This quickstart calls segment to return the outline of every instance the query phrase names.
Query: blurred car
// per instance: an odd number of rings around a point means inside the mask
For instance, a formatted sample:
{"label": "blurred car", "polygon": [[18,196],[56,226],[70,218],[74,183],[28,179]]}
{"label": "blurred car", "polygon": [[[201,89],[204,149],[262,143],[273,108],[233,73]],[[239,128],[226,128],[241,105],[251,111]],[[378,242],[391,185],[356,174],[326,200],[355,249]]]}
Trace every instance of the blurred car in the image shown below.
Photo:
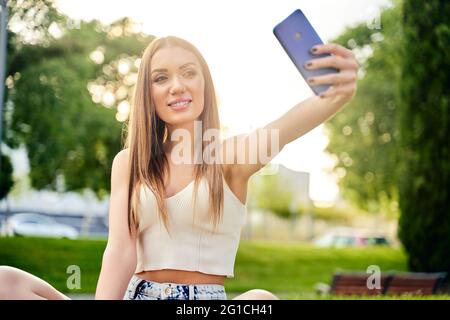
{"label": "blurred car", "polygon": [[336,229],[338,230],[333,230],[316,239],[314,242],[315,245],[321,247],[356,247],[379,246],[389,246],[390,243],[386,237],[382,234],[352,229]]}
{"label": "blurred car", "polygon": [[78,238],[79,232],[74,227],[56,222],[53,218],[45,215],[33,213],[17,213],[5,220],[3,227],[3,231],[6,236],[33,236],[50,237],[74,239]]}

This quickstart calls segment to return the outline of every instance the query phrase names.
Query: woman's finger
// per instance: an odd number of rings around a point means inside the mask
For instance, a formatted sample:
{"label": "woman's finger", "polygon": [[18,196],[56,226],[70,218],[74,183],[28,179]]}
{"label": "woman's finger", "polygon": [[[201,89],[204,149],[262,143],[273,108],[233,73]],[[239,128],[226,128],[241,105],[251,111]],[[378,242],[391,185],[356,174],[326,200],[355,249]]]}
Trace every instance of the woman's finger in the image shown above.
{"label": "woman's finger", "polygon": [[348,58],[344,58],[340,56],[328,56],[330,57],[319,58],[310,60],[306,62],[305,69],[312,70],[329,67],[333,67],[340,70],[345,69],[357,69],[359,65],[354,59]]}
{"label": "woman's finger", "polygon": [[328,44],[317,45],[312,48],[311,51],[314,54],[318,54],[329,53],[344,57],[345,58],[354,58],[354,55],[352,51],[338,44],[332,43]]}
{"label": "woman's finger", "polygon": [[351,83],[346,83],[339,85],[337,85],[333,86],[326,91],[320,94],[321,99],[322,98],[329,98],[334,97],[339,95],[352,96],[355,94],[356,90],[356,83],[354,82],[349,82]]}
{"label": "woman's finger", "polygon": [[310,85],[314,85],[331,84],[331,85],[342,84],[346,83],[355,82],[357,77],[355,71],[353,70],[347,70],[337,73],[332,73],[320,76],[312,77],[308,78],[307,80]]}

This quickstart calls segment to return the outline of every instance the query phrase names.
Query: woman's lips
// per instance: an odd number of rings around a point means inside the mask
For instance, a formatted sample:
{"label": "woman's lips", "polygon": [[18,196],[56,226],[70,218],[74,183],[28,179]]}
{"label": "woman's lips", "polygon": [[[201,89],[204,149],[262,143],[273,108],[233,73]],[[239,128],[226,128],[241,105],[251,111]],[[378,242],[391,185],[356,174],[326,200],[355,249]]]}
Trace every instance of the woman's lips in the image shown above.
{"label": "woman's lips", "polygon": [[170,108],[177,111],[185,110],[186,109],[190,106],[191,102],[192,101],[188,101],[178,104],[169,105]]}

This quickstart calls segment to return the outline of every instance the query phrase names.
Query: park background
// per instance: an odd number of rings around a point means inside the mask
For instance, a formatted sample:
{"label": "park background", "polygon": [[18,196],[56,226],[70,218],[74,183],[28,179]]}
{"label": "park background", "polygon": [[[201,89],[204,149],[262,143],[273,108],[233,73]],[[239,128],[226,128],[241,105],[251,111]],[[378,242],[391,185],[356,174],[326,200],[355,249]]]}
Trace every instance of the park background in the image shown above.
{"label": "park background", "polygon": [[[330,282],[333,273],[341,271],[364,271],[373,264],[383,270],[434,272],[450,270],[450,243],[448,123],[449,5],[442,1],[350,1],[325,1],[242,2],[202,1],[130,2],[98,1],[8,1],[7,49],[2,117],[0,204],[0,217],[4,219],[16,212],[40,212],[74,224],[80,231],[81,240],[62,240],[27,238],[0,238],[0,263],[19,267],[45,279],[60,290],[73,294],[94,292],[107,232],[108,196],[112,158],[120,150],[122,126],[127,119],[141,51],[154,37],[172,34],[184,37],[198,47],[208,61],[218,93],[223,136],[227,136],[249,131],[274,119],[312,93],[272,34],[272,27],[297,8],[302,9],[324,41],[339,43],[353,50],[361,65],[356,98],[335,117],[288,146],[264,171],[252,178],[248,196],[249,212],[236,262],[236,278],[226,283],[230,292],[240,292],[260,286],[288,298],[315,297],[316,284]],[[319,236],[340,227],[375,232],[388,238],[391,245],[387,247],[343,248],[318,248],[314,242]],[[70,290],[67,286],[67,268],[76,264],[82,269],[82,287]]]}

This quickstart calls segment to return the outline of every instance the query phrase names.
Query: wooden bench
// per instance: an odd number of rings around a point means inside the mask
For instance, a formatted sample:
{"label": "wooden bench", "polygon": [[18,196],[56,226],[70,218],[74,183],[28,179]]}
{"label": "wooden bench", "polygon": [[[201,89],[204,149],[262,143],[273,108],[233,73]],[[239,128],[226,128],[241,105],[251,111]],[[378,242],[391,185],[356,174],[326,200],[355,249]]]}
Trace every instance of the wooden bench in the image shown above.
{"label": "wooden bench", "polygon": [[436,294],[443,285],[446,278],[446,273],[400,273],[391,275],[385,294],[394,295],[404,294],[423,295],[427,295]]}
{"label": "wooden bench", "polygon": [[337,295],[379,295],[384,293],[386,289],[386,286],[390,278],[390,275],[380,275],[380,288],[369,289],[367,285],[367,281],[370,274],[366,273],[338,273],[333,276],[330,293]]}
{"label": "wooden bench", "polygon": [[370,289],[366,283],[371,274],[365,273],[338,273],[333,275],[333,278],[330,290],[330,294],[341,295],[377,295],[386,294],[393,295],[408,294],[419,295],[436,294],[444,284],[447,274],[445,273],[389,273],[380,275],[380,288],[376,288]]}

